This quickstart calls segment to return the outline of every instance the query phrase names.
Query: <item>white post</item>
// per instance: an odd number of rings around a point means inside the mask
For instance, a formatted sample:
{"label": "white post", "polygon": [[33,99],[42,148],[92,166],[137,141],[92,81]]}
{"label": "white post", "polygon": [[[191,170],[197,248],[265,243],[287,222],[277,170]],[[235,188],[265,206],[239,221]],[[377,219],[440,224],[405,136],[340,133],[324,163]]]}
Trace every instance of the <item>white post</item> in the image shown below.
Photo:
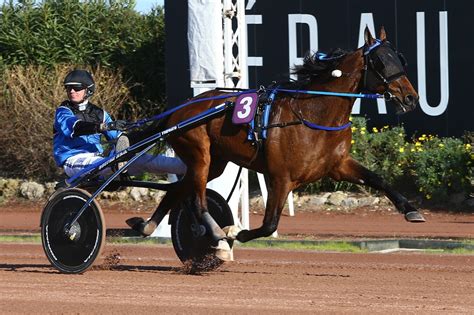
{"label": "white post", "polygon": [[[245,0],[189,0],[188,29],[188,42],[190,58],[191,85],[195,96],[207,90],[222,86],[229,87],[248,88],[247,43],[247,25],[245,19]],[[229,201],[229,205],[232,211],[235,224],[245,229],[250,229],[249,214],[248,169],[243,169],[238,180],[238,184]],[[222,175],[208,183],[208,187],[220,193],[224,198],[228,198],[231,189],[237,176],[238,166],[229,162]],[[261,173],[259,179],[260,187],[265,205],[267,198],[267,190]],[[291,192],[289,198],[290,215],[294,214],[293,209],[292,196]],[[241,210],[239,216],[239,201]],[[237,46],[237,51],[233,48]]]}
{"label": "white post", "polygon": [[241,199],[241,224],[243,229],[250,229],[249,214],[249,192],[248,173],[248,169],[244,168],[242,169],[241,180],[241,189],[240,193]]}
{"label": "white post", "polygon": [[[217,87],[231,87],[248,88],[247,61],[247,30],[245,22],[245,5],[244,0],[188,0],[189,11],[188,16],[188,43],[190,59],[191,85],[195,95]],[[248,172],[245,168],[241,173],[238,184],[229,201],[229,205],[233,213],[234,221],[242,228],[249,229]],[[231,189],[235,181],[239,167],[233,163],[228,164],[222,175],[208,183],[208,187],[220,193],[224,198],[228,198]],[[238,46],[237,55],[234,56],[233,46]],[[239,200],[241,204],[242,212],[239,220]],[[237,23],[233,23],[235,19]]]}
{"label": "white post", "polygon": [[[156,237],[171,238],[171,227],[169,224],[169,213],[168,215],[167,213],[158,226],[155,230],[150,236],[151,237]],[[175,157],[175,155],[174,150],[170,147],[165,151],[164,155],[168,157]],[[170,183],[175,182],[178,180],[176,174],[169,174],[168,173],[167,178]]]}
{"label": "white post", "polygon": [[[200,1],[189,0],[188,5],[188,36],[190,63],[191,85],[195,96],[207,90],[223,85],[224,81],[223,72],[223,62],[224,58],[222,48],[222,33],[221,20],[222,6],[219,0],[210,0],[204,4]],[[171,228],[169,224],[169,215],[167,214],[155,230],[149,237],[162,237],[171,238]],[[177,181],[176,174],[168,174],[168,181],[173,182]],[[165,151],[165,156],[174,156],[174,152],[171,148]],[[204,42],[200,40],[201,36],[207,38]],[[213,45],[207,45],[207,42],[216,43]],[[201,22],[206,20],[206,24]]]}
{"label": "white post", "polygon": [[[223,17],[223,35],[224,71],[223,76],[226,87],[248,88],[247,60],[247,30],[245,20],[245,5],[244,0],[223,0],[222,19]],[[239,179],[236,178],[239,168],[236,164],[229,162],[222,175],[208,183],[208,187],[217,191],[226,199],[229,195],[230,191],[236,179],[238,183],[229,201],[229,205],[233,214],[235,224],[244,229],[249,229],[249,207],[248,184],[248,170],[243,168]],[[238,46],[237,55],[234,55],[233,46]],[[239,217],[239,203],[240,202],[241,214]],[[236,23],[232,23],[236,19]]]}
{"label": "white post", "polygon": [[294,216],[294,200],[292,191],[290,191],[290,192],[287,199],[288,204],[289,216]]}

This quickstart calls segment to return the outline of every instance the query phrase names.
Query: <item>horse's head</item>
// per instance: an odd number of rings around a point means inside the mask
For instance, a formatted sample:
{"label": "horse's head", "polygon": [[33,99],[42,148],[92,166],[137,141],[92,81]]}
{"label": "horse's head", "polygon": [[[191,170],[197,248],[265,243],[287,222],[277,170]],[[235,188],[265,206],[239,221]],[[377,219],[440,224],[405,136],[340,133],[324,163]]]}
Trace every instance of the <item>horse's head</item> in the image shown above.
{"label": "horse's head", "polygon": [[365,32],[365,43],[363,50],[365,61],[366,69],[363,76],[363,88],[369,91],[384,94],[386,100],[392,101],[397,105],[397,114],[405,113],[414,109],[418,102],[419,96],[408,79],[405,70],[407,64],[405,59],[401,53],[397,52],[395,48],[387,41],[385,31],[382,26],[378,39],[373,38],[367,26]]}

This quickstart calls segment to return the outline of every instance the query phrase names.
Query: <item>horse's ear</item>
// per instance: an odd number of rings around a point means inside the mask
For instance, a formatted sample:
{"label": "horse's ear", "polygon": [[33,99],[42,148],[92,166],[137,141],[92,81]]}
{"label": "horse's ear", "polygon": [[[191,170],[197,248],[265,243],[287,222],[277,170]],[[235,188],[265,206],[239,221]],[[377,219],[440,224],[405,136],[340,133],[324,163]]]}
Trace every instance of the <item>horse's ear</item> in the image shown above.
{"label": "horse's ear", "polygon": [[371,33],[367,25],[364,31],[364,37],[366,45],[371,46],[375,41],[375,39],[373,38]]}
{"label": "horse's ear", "polygon": [[386,39],[386,33],[384,27],[385,26],[381,26],[381,28],[379,32],[379,39],[383,41],[387,40]]}

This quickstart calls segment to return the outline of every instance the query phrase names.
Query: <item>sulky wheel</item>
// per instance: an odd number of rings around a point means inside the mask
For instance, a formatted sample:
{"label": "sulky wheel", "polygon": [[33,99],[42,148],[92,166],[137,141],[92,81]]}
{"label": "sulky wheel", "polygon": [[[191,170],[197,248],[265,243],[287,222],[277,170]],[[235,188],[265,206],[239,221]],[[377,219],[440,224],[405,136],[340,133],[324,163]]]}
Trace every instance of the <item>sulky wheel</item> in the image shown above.
{"label": "sulky wheel", "polygon": [[65,228],[91,196],[89,193],[80,189],[61,189],[51,196],[43,211],[41,221],[41,227],[42,245],[48,259],[55,268],[64,273],[81,273],[89,269],[100,252],[105,239],[105,227],[102,212],[99,206],[94,200],[67,232]]}
{"label": "sulky wheel", "polygon": [[[175,209],[173,214],[170,218],[171,224],[171,233],[173,246],[179,259],[193,271],[203,271],[216,269],[224,262],[214,256],[214,252],[211,247],[212,243],[211,238],[206,235],[199,237],[194,237],[191,228],[191,221],[188,216],[189,211],[195,211],[189,208],[194,203],[190,202],[183,202],[179,209]],[[218,193],[207,188],[206,195],[209,213],[221,228],[227,226],[234,224],[232,213],[225,199]],[[233,243],[229,240],[229,244],[232,248]]]}

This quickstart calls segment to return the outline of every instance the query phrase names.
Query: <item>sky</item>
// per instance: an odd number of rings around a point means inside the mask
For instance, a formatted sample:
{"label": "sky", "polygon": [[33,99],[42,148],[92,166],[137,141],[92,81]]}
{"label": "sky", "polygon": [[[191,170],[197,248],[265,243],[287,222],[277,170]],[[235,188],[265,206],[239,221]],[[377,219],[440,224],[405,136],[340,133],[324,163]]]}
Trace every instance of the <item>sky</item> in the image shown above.
{"label": "sky", "polygon": [[165,6],[164,5],[164,0],[136,0],[136,4],[135,9],[139,12],[144,13],[148,13],[151,9],[153,7],[157,5]]}
{"label": "sky", "polygon": [[[165,6],[164,5],[164,0],[136,0],[136,4],[135,8],[138,12],[143,13],[148,13],[151,9],[153,7],[157,5]],[[0,3],[3,3],[3,0],[0,0]]]}

